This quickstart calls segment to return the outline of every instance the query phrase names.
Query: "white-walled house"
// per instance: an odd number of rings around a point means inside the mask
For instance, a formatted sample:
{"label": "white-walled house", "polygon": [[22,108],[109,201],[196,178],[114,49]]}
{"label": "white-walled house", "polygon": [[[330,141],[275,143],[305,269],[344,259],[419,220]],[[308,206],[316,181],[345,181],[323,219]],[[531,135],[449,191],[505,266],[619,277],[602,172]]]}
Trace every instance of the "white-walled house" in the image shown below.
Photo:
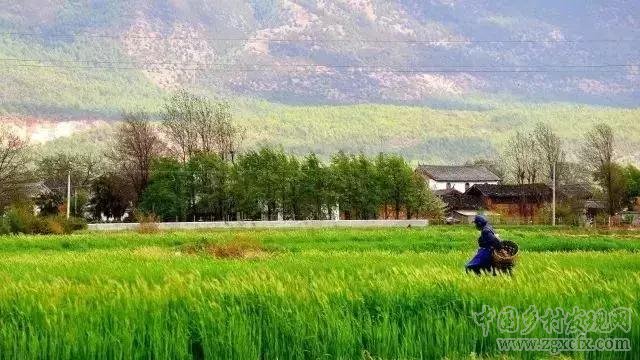
{"label": "white-walled house", "polygon": [[425,180],[429,188],[433,190],[447,190],[454,189],[462,193],[466,192],[471,187],[478,184],[500,184],[501,178],[492,172],[487,167],[480,165],[448,166],[430,165],[419,165],[416,170]]}

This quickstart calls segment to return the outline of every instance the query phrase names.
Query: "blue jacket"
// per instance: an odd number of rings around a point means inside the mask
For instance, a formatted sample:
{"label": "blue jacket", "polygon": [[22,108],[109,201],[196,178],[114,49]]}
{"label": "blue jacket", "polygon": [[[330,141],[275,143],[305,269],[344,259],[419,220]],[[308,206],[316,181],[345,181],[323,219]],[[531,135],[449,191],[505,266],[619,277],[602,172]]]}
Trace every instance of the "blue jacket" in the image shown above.
{"label": "blue jacket", "polygon": [[467,264],[467,268],[473,268],[480,269],[485,268],[487,269],[491,267],[492,261],[492,250],[496,248],[500,248],[500,240],[497,238],[493,229],[488,223],[484,217],[478,216],[475,221],[478,228],[481,228],[481,233],[478,242],[479,248],[476,254]]}
{"label": "blue jacket", "polygon": [[485,217],[481,216],[476,216],[474,222],[479,229],[481,229],[481,234],[478,240],[479,247],[488,249],[492,250],[492,249],[500,247],[500,242],[496,236],[493,228],[488,223]]}
{"label": "blue jacket", "polygon": [[478,240],[479,248],[495,249],[500,247],[500,242],[496,236],[493,228],[489,225],[485,225],[481,231],[481,234]]}

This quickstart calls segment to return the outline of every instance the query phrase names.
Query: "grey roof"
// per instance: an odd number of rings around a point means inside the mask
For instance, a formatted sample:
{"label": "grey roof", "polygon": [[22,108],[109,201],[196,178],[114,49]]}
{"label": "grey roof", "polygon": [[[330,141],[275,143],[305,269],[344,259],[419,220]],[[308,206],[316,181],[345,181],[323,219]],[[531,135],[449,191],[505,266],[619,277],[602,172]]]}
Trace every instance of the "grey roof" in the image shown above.
{"label": "grey roof", "polygon": [[37,197],[37,196],[51,193],[51,190],[43,183],[45,182],[35,182],[37,183],[32,183],[26,184],[24,188],[26,193],[30,196],[33,197]]}
{"label": "grey roof", "polygon": [[480,165],[450,166],[426,165],[419,165],[417,171],[423,175],[437,181],[471,182],[493,181],[501,181],[500,177],[492,172],[484,166]]}
{"label": "grey roof", "polygon": [[591,200],[587,200],[584,205],[585,209],[589,209],[600,210],[606,209],[606,203],[605,201]]}
{"label": "grey roof", "polygon": [[588,184],[568,184],[564,185],[559,185],[557,188],[557,193],[559,198],[564,199],[568,199],[587,200],[592,199],[593,195],[591,188]]}
{"label": "grey roof", "polygon": [[552,189],[545,184],[503,185],[479,184],[471,187],[465,194],[469,195],[478,196],[478,195],[493,198],[519,198],[523,197],[530,198],[537,198],[545,200],[551,199],[552,193]]}
{"label": "grey roof", "polygon": [[450,189],[434,190],[433,193],[437,196],[455,195],[459,195],[463,194],[459,191],[453,188],[448,188]]}

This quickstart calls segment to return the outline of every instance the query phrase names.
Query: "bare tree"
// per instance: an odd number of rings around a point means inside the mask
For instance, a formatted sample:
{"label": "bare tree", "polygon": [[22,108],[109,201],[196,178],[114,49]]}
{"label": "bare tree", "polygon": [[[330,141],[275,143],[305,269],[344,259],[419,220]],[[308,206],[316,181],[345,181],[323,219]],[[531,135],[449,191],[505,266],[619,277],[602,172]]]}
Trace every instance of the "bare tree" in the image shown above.
{"label": "bare tree", "polygon": [[518,132],[509,140],[504,154],[504,158],[506,165],[507,174],[510,175],[517,184],[536,183],[539,179],[540,160],[535,151],[535,142],[530,135]]}
{"label": "bare tree", "polygon": [[540,122],[536,126],[533,132],[533,138],[536,144],[536,149],[541,162],[547,172],[546,175],[549,180],[552,180],[554,176],[554,164],[555,166],[556,178],[559,178],[559,172],[561,168],[559,164],[563,163],[565,159],[565,155],[562,146],[562,141],[559,136],[556,135],[550,127],[545,124]]}
{"label": "bare tree", "polygon": [[74,216],[83,215],[83,209],[87,204],[91,184],[101,171],[102,159],[98,156],[94,154],[77,154],[60,152],[42,157],[37,163],[37,176],[51,191],[40,194],[35,200],[36,204],[40,206],[41,210],[45,213],[53,214],[57,213],[67,197],[68,177],[71,176],[71,211]]}
{"label": "bare tree", "polygon": [[19,199],[24,196],[25,186],[33,180],[28,165],[28,144],[17,136],[4,129],[0,128],[0,211],[11,202]]}
{"label": "bare tree", "polygon": [[68,175],[71,174],[72,187],[76,188],[86,188],[97,175],[100,171],[99,170],[101,163],[100,159],[96,155],[88,154],[80,154],[56,153],[41,158],[37,163],[37,168],[40,178],[49,188],[62,194],[66,194]]}
{"label": "bare tree", "polygon": [[613,187],[617,184],[614,180],[616,170],[614,161],[615,149],[615,136],[612,128],[608,125],[601,123],[585,134],[585,140],[582,151],[582,158],[589,168],[596,174],[596,178],[602,187],[605,194],[608,206],[608,211],[610,215],[615,215],[616,209],[612,196],[616,191]]}
{"label": "bare tree", "polygon": [[214,103],[205,98],[194,95],[184,91],[180,91],[170,98],[165,105],[162,114],[163,126],[166,134],[171,143],[173,150],[177,157],[184,162],[197,153],[216,153],[224,159],[233,158],[244,136],[244,130],[234,124],[229,104],[225,102]]}
{"label": "bare tree", "polygon": [[151,167],[153,159],[160,155],[163,151],[164,145],[159,135],[151,121],[149,114],[145,112],[140,111],[136,112],[125,112],[122,116],[122,120],[117,129],[114,140],[113,150],[110,156],[121,176],[129,181],[134,196],[133,203],[136,204],[140,199],[149,182]]}
{"label": "bare tree", "polygon": [[165,103],[162,115],[162,123],[166,134],[170,142],[171,148],[175,153],[176,156],[185,162],[196,153],[200,139],[199,135],[196,131],[198,122],[196,118],[196,108],[199,107],[200,99],[189,93],[184,91],[180,91],[173,96]]}

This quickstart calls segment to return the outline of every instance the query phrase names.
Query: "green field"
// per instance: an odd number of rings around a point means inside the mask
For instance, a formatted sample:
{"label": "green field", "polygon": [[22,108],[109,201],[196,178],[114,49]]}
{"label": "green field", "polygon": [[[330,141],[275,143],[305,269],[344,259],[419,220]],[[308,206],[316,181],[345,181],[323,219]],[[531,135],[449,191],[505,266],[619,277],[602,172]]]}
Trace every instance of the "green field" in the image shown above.
{"label": "green field", "polygon": [[[427,229],[242,231],[184,232],[151,234],[123,233],[102,234],[90,233],[56,237],[25,236],[0,238],[0,358],[50,358],[61,359],[92,358],[339,359],[528,358],[553,357],[545,352],[500,352],[495,342],[498,337],[519,337],[493,329],[485,337],[471,314],[487,305],[498,309],[510,305],[522,312],[533,304],[539,309],[562,307],[568,311],[577,306],[584,310],[632,308],[631,330],[616,329],[605,337],[629,339],[633,350],[640,346],[640,232],[588,232],[580,230],[513,227],[499,230],[501,237],[519,242],[522,251],[514,277],[465,275],[462,266],[475,249],[475,230],[463,227],[432,227]],[[572,359],[637,359],[637,352],[614,352],[564,353]],[[219,250],[236,246],[243,248],[240,259]],[[526,337],[550,337],[539,326]],[[571,337],[567,329],[557,337]]]}

